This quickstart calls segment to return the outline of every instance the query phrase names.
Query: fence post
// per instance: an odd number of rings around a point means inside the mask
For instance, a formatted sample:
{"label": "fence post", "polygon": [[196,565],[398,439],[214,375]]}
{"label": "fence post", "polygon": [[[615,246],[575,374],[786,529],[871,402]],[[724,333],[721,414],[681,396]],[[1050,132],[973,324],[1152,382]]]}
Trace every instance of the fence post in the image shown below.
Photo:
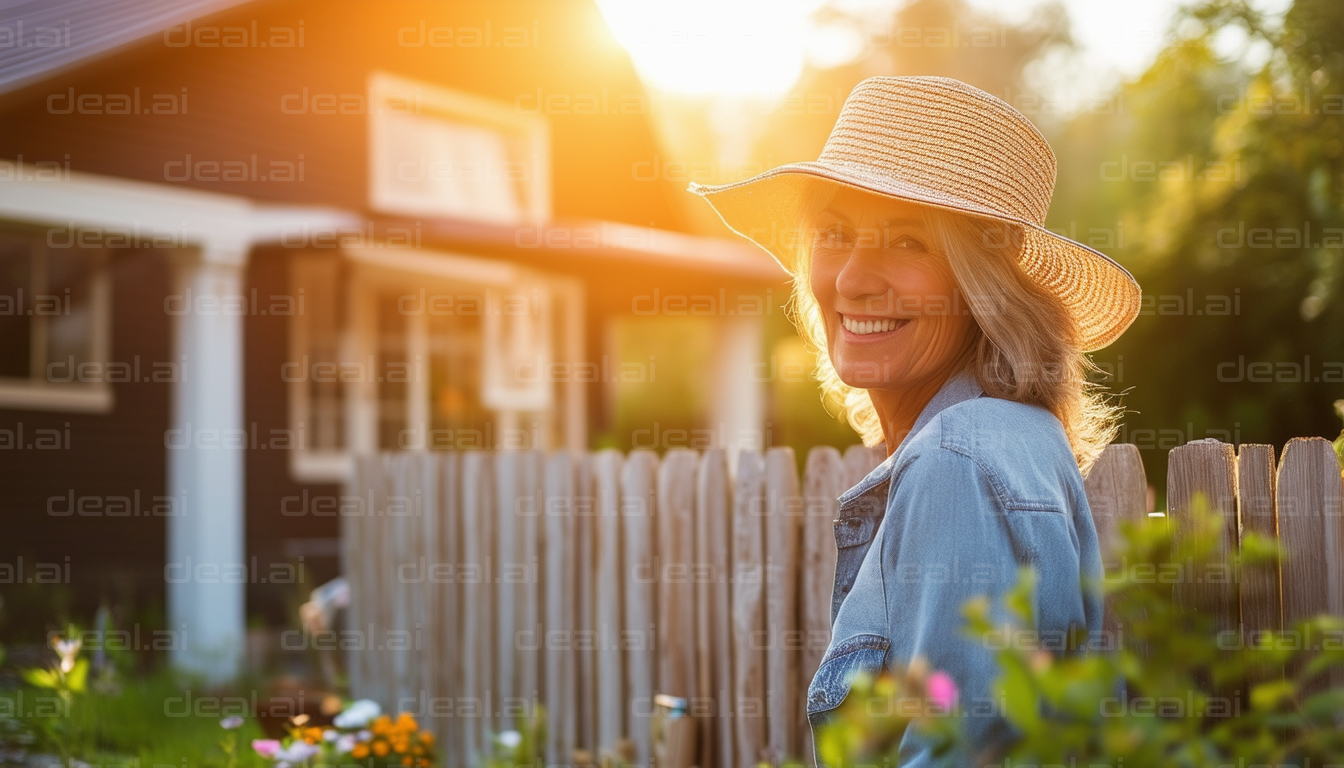
{"label": "fence post", "polygon": [[766,658],[769,761],[775,766],[798,754],[798,714],[803,704],[796,687],[798,652],[796,639],[799,627],[797,604],[800,559],[798,539],[803,509],[796,468],[796,460],[792,447],[769,448],[765,458],[766,515],[765,522],[767,651]]}
{"label": "fence post", "polygon": [[[550,458],[545,467],[544,491],[540,508],[545,534],[544,567],[545,581],[544,626],[537,641],[545,650],[545,691],[547,743],[545,747],[545,759],[550,766],[572,764],[576,742],[579,701],[576,683],[576,578],[578,568],[586,565],[587,561],[577,559],[576,514],[576,470],[573,457],[568,451],[559,451]],[[561,642],[551,642],[552,637],[562,638]]]}
{"label": "fence post", "polygon": [[1221,562],[1229,569],[1218,578],[1214,573],[1184,574],[1175,586],[1175,598],[1178,604],[1197,613],[1212,614],[1216,631],[1220,633],[1240,629],[1240,617],[1238,591],[1235,577],[1230,570],[1238,545],[1236,509],[1236,458],[1231,445],[1212,439],[1192,441],[1169,452],[1168,497],[1168,515],[1172,522],[1177,543],[1194,532],[1191,514],[1194,497],[1199,493],[1206,499],[1209,511],[1222,520],[1214,566]]}
{"label": "fence post", "polygon": [[764,550],[762,516],[764,509],[764,463],[759,451],[743,449],[738,454],[733,508],[732,639],[734,682],[734,708],[737,752],[732,766],[753,766],[761,761],[767,738],[765,711],[765,655],[757,640],[765,629],[764,580]]}
{"label": "fence post", "polygon": [[881,447],[868,447],[861,445],[851,445],[844,451],[845,478],[842,492],[856,485],[883,461],[886,457]]}
{"label": "fence post", "polygon": [[[439,490],[438,495],[440,508],[436,560],[453,578],[433,580],[437,593],[430,615],[437,635],[438,654],[434,661],[438,668],[433,691],[434,696],[446,701],[460,695],[463,670],[462,647],[459,634],[461,626],[460,590],[462,553],[459,544],[462,513],[460,502],[460,456],[454,452],[427,455],[428,461],[438,461]],[[446,765],[465,765],[469,756],[463,751],[463,729],[460,717],[446,717],[436,733],[442,743]]]}
{"label": "fence post", "polygon": [[598,747],[598,702],[597,667],[599,663],[598,644],[602,637],[597,618],[596,594],[597,558],[597,539],[600,509],[597,502],[594,477],[594,462],[587,452],[571,453],[574,469],[573,530],[576,543],[573,551],[575,579],[576,681],[576,748],[588,751],[591,756],[596,756]]}
{"label": "fence post", "polygon": [[[1285,628],[1322,612],[1344,617],[1344,527],[1341,520],[1341,483],[1340,470],[1330,442],[1318,437],[1292,439],[1284,446],[1277,481],[1277,509],[1280,539],[1287,555],[1282,566],[1283,621]],[[1331,676],[1334,685],[1344,684],[1344,673],[1336,669]],[[1311,691],[1325,690],[1326,684],[1322,680]]]}
{"label": "fence post", "polygon": [[1137,445],[1123,443],[1109,445],[1094,464],[1085,480],[1085,490],[1104,560],[1108,566],[1114,563],[1113,557],[1122,540],[1120,528],[1123,523],[1141,524],[1147,520],[1147,493],[1146,478]]}
{"label": "fence post", "polygon": [[[369,584],[373,569],[371,562],[375,555],[370,550],[372,543],[372,523],[376,509],[373,485],[377,477],[376,457],[357,456],[354,463],[354,470],[344,492],[348,500],[359,499],[359,516],[341,516],[342,559],[341,568],[350,586],[351,604],[348,613],[349,625],[360,631],[365,631],[370,620],[369,608],[375,598]],[[374,683],[368,663],[368,638],[347,652],[346,657],[351,690],[355,696],[368,696]]]}
{"label": "fence post", "polygon": [[694,609],[694,579],[699,578],[696,566],[694,516],[695,484],[698,456],[694,450],[674,449],[665,454],[658,471],[657,490],[658,506],[656,515],[658,552],[657,643],[658,669],[656,679],[657,692],[685,698],[692,702],[698,698],[695,650],[696,628]]}
{"label": "fence post", "polygon": [[[840,453],[832,447],[815,447],[809,451],[804,476],[804,489],[806,512],[803,522],[802,545],[802,582],[800,600],[800,625],[804,642],[797,681],[798,691],[806,691],[830,642],[830,609],[837,555],[833,523],[838,514],[838,499],[845,489],[845,468]],[[803,737],[799,749],[806,766],[814,761],[811,732],[807,722],[805,709],[800,705],[798,714],[800,731]]]}
{"label": "fence post", "polygon": [[481,707],[463,726],[463,750],[469,761],[477,759],[487,747],[489,734],[495,727],[492,714],[495,706],[492,693],[496,688],[493,644],[490,640],[494,619],[493,570],[490,566],[494,549],[493,525],[494,515],[492,454],[471,450],[461,457],[462,561],[470,576],[462,591],[462,624],[461,629],[463,665],[462,691]]}
{"label": "fence post", "polygon": [[398,492],[396,486],[396,466],[393,455],[384,453],[379,456],[380,481],[378,486],[379,516],[375,521],[376,535],[374,541],[378,554],[375,576],[379,598],[376,603],[376,635],[370,639],[370,648],[376,664],[378,699],[384,706],[390,707],[396,694],[397,671],[393,661],[394,652],[388,643],[389,631],[395,628],[396,606],[395,583],[388,572],[387,564],[396,562],[395,531],[392,510]]}
{"label": "fence post", "polygon": [[695,547],[697,563],[708,570],[711,578],[696,580],[697,647],[699,691],[714,702],[714,709],[709,717],[698,717],[701,768],[732,768],[735,764],[734,718],[733,633],[730,593],[733,571],[730,551],[733,531],[732,506],[725,451],[717,448],[705,451],[700,460],[696,477],[695,522]]}
{"label": "fence post", "polygon": [[625,582],[625,630],[627,638],[640,638],[626,653],[627,684],[626,688],[628,736],[634,742],[636,764],[650,766],[652,753],[651,724],[654,691],[657,600],[655,558],[656,547],[655,534],[657,455],[650,450],[635,450],[628,456],[622,470],[622,515],[624,558],[622,577]]}
{"label": "fence post", "polygon": [[599,756],[602,750],[614,750],[619,740],[626,734],[625,717],[626,704],[624,666],[619,660],[623,622],[621,523],[621,500],[620,481],[622,457],[617,450],[604,450],[596,456],[594,464],[595,488],[599,513],[596,535],[595,580],[597,630],[599,635],[598,647],[609,651],[607,659],[596,664],[597,703],[596,746]]}
{"label": "fence post", "polygon": [[[1143,524],[1147,522],[1147,490],[1146,479],[1137,445],[1118,443],[1107,447],[1093,465],[1085,481],[1085,492],[1098,537],[1104,568],[1108,571],[1121,565],[1116,559],[1116,552],[1122,542],[1121,529],[1122,523]],[[1103,622],[1103,647],[1108,650],[1118,650],[1123,646],[1124,630],[1114,613],[1115,601],[1109,597],[1105,600]]]}
{"label": "fence post", "polygon": [[[1273,449],[1270,445],[1242,444],[1238,452],[1238,518],[1242,533],[1254,533],[1277,541],[1278,535],[1276,479]],[[1282,626],[1282,611],[1280,569],[1276,564],[1242,567],[1241,581],[1242,642],[1261,636],[1260,632],[1281,630]],[[1280,665],[1264,674],[1252,676],[1258,682],[1283,676]]]}

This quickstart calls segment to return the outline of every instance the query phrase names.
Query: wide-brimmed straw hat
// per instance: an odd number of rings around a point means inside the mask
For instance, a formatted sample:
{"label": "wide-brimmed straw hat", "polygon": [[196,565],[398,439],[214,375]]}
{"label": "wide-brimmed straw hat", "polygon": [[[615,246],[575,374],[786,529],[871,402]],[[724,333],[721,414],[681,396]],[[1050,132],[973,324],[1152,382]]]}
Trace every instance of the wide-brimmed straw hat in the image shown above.
{"label": "wide-brimmed straw hat", "polygon": [[780,232],[799,225],[800,204],[814,184],[826,184],[1019,225],[1023,228],[1023,246],[1018,260],[1027,275],[1059,297],[1078,325],[1082,349],[1092,351],[1110,344],[1133,322],[1140,308],[1140,287],[1129,272],[1104,254],[1047,230],[1044,225],[1056,178],[1056,159],[1046,140],[1028,119],[1004,101],[958,80],[937,77],[873,77],[859,83],[846,101],[818,161],[784,164],[742,181],[714,186],[692,184],[690,190],[705,197],[731,229],[766,249],[792,274],[796,248]]}

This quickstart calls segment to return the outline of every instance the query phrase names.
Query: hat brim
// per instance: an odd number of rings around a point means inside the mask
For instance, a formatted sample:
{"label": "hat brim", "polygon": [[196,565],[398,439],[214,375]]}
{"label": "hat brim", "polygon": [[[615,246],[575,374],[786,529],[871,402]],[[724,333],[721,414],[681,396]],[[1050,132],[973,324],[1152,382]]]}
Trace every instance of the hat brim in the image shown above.
{"label": "hat brim", "polygon": [[1055,233],[1035,223],[989,209],[982,205],[923,187],[865,174],[862,170],[805,162],[780,166],[743,181],[715,186],[692,184],[689,190],[704,197],[730,229],[768,251],[787,272],[795,274],[797,215],[809,189],[817,183],[852,189],[886,198],[914,203],[1018,225],[1023,228],[1023,248],[1018,260],[1025,273],[1056,296],[1076,322],[1083,351],[1094,351],[1109,345],[1131,325],[1140,310],[1141,289],[1131,274],[1116,262],[1100,252]]}

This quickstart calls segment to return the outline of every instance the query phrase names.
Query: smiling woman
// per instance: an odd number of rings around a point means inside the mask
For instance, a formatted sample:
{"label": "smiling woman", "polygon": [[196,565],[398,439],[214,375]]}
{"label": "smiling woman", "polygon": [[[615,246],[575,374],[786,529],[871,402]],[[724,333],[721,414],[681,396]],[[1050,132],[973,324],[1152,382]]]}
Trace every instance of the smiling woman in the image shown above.
{"label": "smiling woman", "polygon": [[[1059,299],[1026,276],[1016,262],[1022,246],[1022,229],[898,200],[886,200],[854,189],[817,186],[805,198],[798,213],[805,236],[798,238],[793,301],[794,318],[801,334],[817,352],[818,376],[825,400],[842,411],[869,446],[884,441],[893,451],[938,387],[960,369],[971,366],[982,389],[991,396],[1043,406],[1060,420],[1081,471],[1085,472],[1116,433],[1117,410],[1087,378],[1096,368],[1078,349],[1077,329]],[[878,417],[878,410],[897,415],[886,423]],[[892,391],[915,390],[894,397]]]}
{"label": "smiling woman", "polygon": [[1116,409],[1086,379],[1092,365],[1084,353],[1110,343],[1132,322],[1140,306],[1138,285],[1109,257],[1043,229],[1056,172],[1053,152],[1034,126],[1005,102],[961,82],[942,78],[870,78],[851,93],[818,161],[781,166],[739,183],[691,189],[706,196],[728,225],[772,253],[794,277],[792,310],[800,333],[817,350],[821,389],[871,445],[884,440],[888,459],[840,498],[831,639],[807,694],[807,716],[814,727],[827,723],[849,694],[852,677],[894,665],[922,665],[944,671],[962,694],[968,742],[987,754],[941,754],[924,733],[905,732],[898,751],[901,766],[983,764],[1015,737],[995,698],[996,661],[985,644],[964,636],[960,616],[965,601],[984,594],[997,606],[1025,567],[1037,573],[1035,633],[1070,640],[1051,651],[1071,655],[1092,651],[1101,630],[1101,555],[1081,476],[1115,434]]}

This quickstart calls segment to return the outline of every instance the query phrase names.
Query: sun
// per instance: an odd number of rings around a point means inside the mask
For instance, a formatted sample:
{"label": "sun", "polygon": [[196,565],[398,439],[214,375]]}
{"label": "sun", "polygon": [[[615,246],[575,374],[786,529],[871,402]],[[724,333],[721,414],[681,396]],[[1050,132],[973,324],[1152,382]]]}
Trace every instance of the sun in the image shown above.
{"label": "sun", "polygon": [[807,60],[810,31],[809,17],[825,0],[597,0],[598,6],[614,36],[627,49],[642,79],[655,89],[688,94],[770,97],[786,93],[799,77]]}

